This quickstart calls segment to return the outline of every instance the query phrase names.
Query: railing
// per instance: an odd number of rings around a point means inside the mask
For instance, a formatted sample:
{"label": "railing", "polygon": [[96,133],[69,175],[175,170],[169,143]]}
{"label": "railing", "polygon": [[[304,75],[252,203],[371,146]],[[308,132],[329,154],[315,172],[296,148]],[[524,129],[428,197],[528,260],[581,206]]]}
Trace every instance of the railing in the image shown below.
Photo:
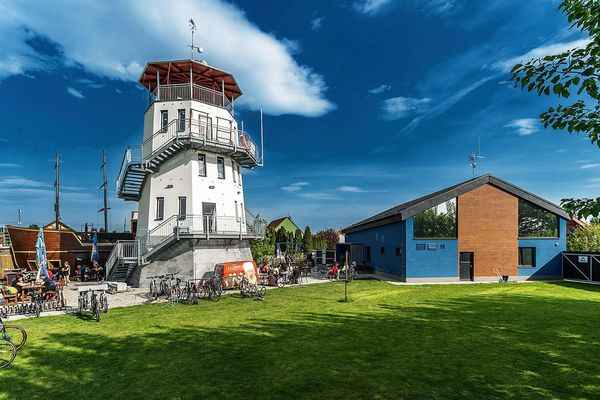
{"label": "railing", "polygon": [[[221,107],[226,109],[233,114],[233,107],[231,101],[225,96],[223,92],[195,84],[174,84],[170,85],[161,85],[153,90],[151,94],[151,102],[160,101],[170,101],[193,100],[199,101],[206,104]],[[190,96],[190,87],[191,89],[192,96]]]}
{"label": "railing", "polygon": [[141,154],[142,152],[140,146],[135,146],[133,147],[127,147],[127,148],[124,154],[119,172],[117,182],[117,192],[119,189],[121,187],[127,170],[128,165],[135,162],[141,163]]}
{"label": "railing", "polygon": [[250,222],[243,216],[236,217],[232,216],[196,215],[173,215],[148,232],[143,242],[144,253],[174,237],[178,238],[183,235],[201,235],[208,239],[222,237],[238,237],[241,239],[245,237],[260,237],[264,236],[266,224],[259,220],[253,218]]}
{"label": "railing", "polygon": [[182,139],[192,139],[243,150],[256,160],[258,160],[257,149],[256,144],[248,133],[234,127],[231,121],[227,120],[218,120],[223,122],[213,124],[211,118],[206,118],[199,120],[193,120],[187,117],[183,122],[178,119],[174,119],[168,123],[166,127],[161,128],[150,137],[146,138],[142,146],[143,160],[147,160],[166,146],[175,140]]}
{"label": "railing", "polygon": [[126,259],[131,261],[135,260],[139,262],[140,258],[139,245],[137,240],[127,240],[123,241],[117,241],[114,246],[106,262],[105,266],[106,272],[106,276],[108,277],[119,260]]}

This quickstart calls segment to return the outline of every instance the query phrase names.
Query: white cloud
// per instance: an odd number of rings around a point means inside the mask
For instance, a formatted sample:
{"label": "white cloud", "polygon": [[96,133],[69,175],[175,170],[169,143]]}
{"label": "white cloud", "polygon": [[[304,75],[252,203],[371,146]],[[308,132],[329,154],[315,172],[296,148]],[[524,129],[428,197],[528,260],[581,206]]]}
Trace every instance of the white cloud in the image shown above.
{"label": "white cloud", "polygon": [[506,128],[510,128],[515,129],[520,136],[526,136],[531,135],[535,133],[540,130],[540,125],[537,119],[531,118],[524,118],[522,119],[517,119],[513,120],[504,126]]}
{"label": "white cloud", "polygon": [[379,13],[383,8],[385,6],[392,2],[390,0],[357,0],[353,5],[355,10],[361,13],[369,16],[373,16]]}
{"label": "white cloud", "polygon": [[309,185],[309,182],[305,182],[304,181],[300,182],[296,182],[286,186],[281,187],[282,190],[290,193],[297,192],[301,191],[303,188]]}
{"label": "white cloud", "polygon": [[493,67],[498,70],[509,73],[516,64],[522,64],[536,58],[540,58],[545,56],[559,54],[575,48],[580,48],[584,47],[591,42],[591,39],[587,38],[568,42],[553,43],[535,48],[522,55],[499,61],[493,64]]}
{"label": "white cloud", "polygon": [[307,199],[314,200],[337,200],[340,198],[334,194],[326,192],[306,192],[304,193],[300,193],[299,196],[300,196]]}
{"label": "white cloud", "polygon": [[314,17],[310,22],[310,26],[313,31],[319,31],[322,27],[325,17]]}
{"label": "white cloud", "polygon": [[336,188],[336,190],[340,192],[351,193],[363,193],[367,192],[367,191],[359,187],[353,186],[341,186]]}
{"label": "white cloud", "polygon": [[19,168],[24,167],[20,164],[12,163],[0,163],[0,168]]}
{"label": "white cloud", "polygon": [[600,163],[586,163],[588,164],[584,164],[580,165],[580,169],[590,169],[600,167]]}
{"label": "white cloud", "polygon": [[430,106],[431,100],[430,98],[395,97],[387,99],[382,102],[382,117],[386,120],[395,120],[407,117],[406,116],[423,113]]}
{"label": "white cloud", "polygon": [[30,179],[25,177],[17,176],[5,176],[0,178],[0,187],[17,186],[23,187],[38,188],[45,188],[52,186],[43,182]]}
{"label": "white cloud", "polygon": [[244,12],[234,5],[221,0],[179,1],[176,8],[168,2],[154,0],[142,2],[130,0],[113,3],[83,0],[75,3],[65,1],[4,3],[0,3],[0,36],[4,39],[0,47],[0,78],[38,70],[56,68],[56,61],[34,51],[27,43],[35,32],[58,44],[66,65],[73,66],[81,65],[87,71],[101,77],[130,81],[137,80],[145,63],[152,60],[185,58],[188,54],[185,49],[190,39],[187,21],[192,16],[197,23],[196,42],[206,49],[205,57],[209,63],[234,74],[245,94],[240,99],[239,104],[255,110],[262,104],[264,111],[271,114],[295,114],[309,116],[321,116],[336,107],[325,98],[326,85],[323,77],[307,66],[298,63],[283,40],[263,31],[249,20]]}
{"label": "white cloud", "polygon": [[391,85],[387,84],[382,84],[378,86],[369,90],[368,92],[371,94],[380,94],[391,90]]}
{"label": "white cloud", "polygon": [[444,113],[458,103],[465,97],[478,88],[490,80],[494,78],[494,76],[487,76],[459,90],[452,95],[444,99],[438,103],[436,105],[424,110],[410,121],[402,130],[402,133],[408,133],[414,130],[424,120],[433,118]]}
{"label": "white cloud", "polygon": [[82,99],[86,97],[78,90],[71,87],[67,87],[67,92],[73,96],[77,98]]}

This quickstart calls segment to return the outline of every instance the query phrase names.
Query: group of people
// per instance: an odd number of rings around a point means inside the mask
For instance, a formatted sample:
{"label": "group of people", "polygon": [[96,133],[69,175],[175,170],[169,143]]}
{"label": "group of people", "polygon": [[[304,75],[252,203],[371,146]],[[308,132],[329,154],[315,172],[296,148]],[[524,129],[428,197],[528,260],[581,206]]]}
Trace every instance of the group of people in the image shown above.
{"label": "group of people", "polygon": [[328,270],[326,275],[328,279],[340,279],[340,277],[345,279],[346,270],[348,267],[348,273],[352,278],[355,273],[356,269],[356,263],[354,260],[350,266],[345,265],[340,268],[339,262],[335,262]]}
{"label": "group of people", "polygon": [[[3,289],[4,294],[8,296],[16,296],[17,301],[25,301],[28,295],[31,290],[40,290],[45,297],[50,296],[65,285],[71,282],[72,277],[80,281],[86,281],[93,280],[100,281],[104,279],[104,269],[97,261],[93,261],[91,266],[85,266],[80,263],[73,269],[68,261],[65,261],[60,268],[49,264],[48,268],[42,268],[39,272],[39,276],[33,275],[35,272],[24,273],[20,272],[8,281]],[[4,300],[0,291],[0,303]]]}
{"label": "group of people", "polygon": [[287,274],[287,283],[298,283],[300,276],[301,272],[299,267],[295,266],[290,262],[286,262],[285,264],[280,267],[277,265],[271,266],[268,260],[266,260],[259,266],[259,273],[266,277],[266,282],[263,282],[270,286],[276,286],[279,279],[282,274]]}

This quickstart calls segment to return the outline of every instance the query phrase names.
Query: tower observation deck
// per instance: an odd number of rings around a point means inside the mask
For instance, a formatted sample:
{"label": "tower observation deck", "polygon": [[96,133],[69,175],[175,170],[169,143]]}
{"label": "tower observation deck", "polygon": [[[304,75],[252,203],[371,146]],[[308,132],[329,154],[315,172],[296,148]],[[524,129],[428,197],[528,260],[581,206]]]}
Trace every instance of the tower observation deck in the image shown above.
{"label": "tower observation deck", "polygon": [[[257,146],[251,135],[239,127],[235,117],[235,101],[243,94],[233,75],[200,61],[191,60],[149,62],[138,80],[148,93],[148,105],[144,117],[144,134],[140,145],[131,146],[126,149],[116,183],[118,196],[123,200],[139,202],[139,217],[135,243],[123,244],[124,251],[137,253],[129,257],[137,266],[125,267],[119,264],[118,253],[107,263],[107,273],[128,278],[134,268],[138,268],[181,239],[213,240],[220,239],[237,239],[249,253],[248,239],[260,238],[264,232],[264,224],[254,218],[244,205],[242,168],[252,169],[262,165],[262,115],[261,120],[261,148]],[[192,276],[198,278],[195,264]]]}

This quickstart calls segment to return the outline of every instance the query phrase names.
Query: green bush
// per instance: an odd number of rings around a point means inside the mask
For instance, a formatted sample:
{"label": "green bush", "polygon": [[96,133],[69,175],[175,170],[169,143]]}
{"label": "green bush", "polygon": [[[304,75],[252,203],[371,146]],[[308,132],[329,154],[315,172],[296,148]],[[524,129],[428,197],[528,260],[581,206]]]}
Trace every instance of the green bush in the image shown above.
{"label": "green bush", "polygon": [[587,226],[583,226],[579,227],[568,236],[567,245],[569,251],[587,251],[600,252],[600,224],[595,223]]}

